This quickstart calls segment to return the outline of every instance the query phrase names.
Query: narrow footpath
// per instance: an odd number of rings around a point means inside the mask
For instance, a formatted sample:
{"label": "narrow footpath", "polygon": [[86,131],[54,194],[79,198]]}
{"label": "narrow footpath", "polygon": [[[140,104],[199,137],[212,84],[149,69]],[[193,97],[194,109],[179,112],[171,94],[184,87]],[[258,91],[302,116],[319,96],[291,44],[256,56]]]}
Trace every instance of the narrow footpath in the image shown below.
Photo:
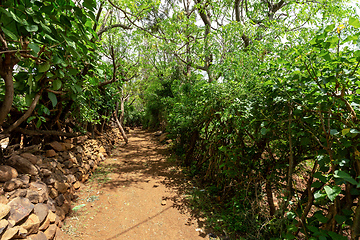
{"label": "narrow footpath", "polygon": [[203,220],[196,218],[187,206],[187,198],[183,189],[187,187],[187,181],[173,162],[167,161],[166,147],[157,142],[152,133],[140,130],[132,130],[129,135],[129,145],[114,148],[111,155],[102,163],[93,176],[85,185],[81,186],[77,200],[73,205],[74,210],[65,222],[62,228],[69,239],[104,240],[122,239],[143,240],[183,240],[209,239],[203,228]]}

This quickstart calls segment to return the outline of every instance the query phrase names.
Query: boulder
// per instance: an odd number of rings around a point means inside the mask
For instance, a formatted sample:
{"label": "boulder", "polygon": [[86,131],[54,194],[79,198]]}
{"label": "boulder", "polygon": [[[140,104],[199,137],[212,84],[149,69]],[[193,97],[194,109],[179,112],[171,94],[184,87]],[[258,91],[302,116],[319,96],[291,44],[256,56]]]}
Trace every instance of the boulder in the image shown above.
{"label": "boulder", "polygon": [[49,158],[54,157],[58,154],[54,151],[56,150],[50,149],[48,150],[46,150],[45,155],[45,157]]}
{"label": "boulder", "polygon": [[12,178],[16,178],[18,175],[18,173],[16,169],[12,167],[5,165],[1,165],[0,168],[0,182],[5,182],[11,180]]}
{"label": "boulder", "polygon": [[56,181],[54,185],[55,189],[60,193],[65,193],[67,190],[69,186],[69,184],[57,181]]}
{"label": "boulder", "polygon": [[8,228],[1,237],[1,240],[9,240],[13,238],[19,231],[19,227],[11,227],[13,228]]}
{"label": "boulder", "polygon": [[6,182],[5,183],[3,187],[4,191],[5,191],[9,192],[22,187],[23,185],[23,181],[21,181],[21,180],[17,178],[14,178]]}
{"label": "boulder", "polygon": [[12,155],[8,160],[8,164],[13,167],[20,173],[29,174],[34,176],[38,174],[38,169],[28,160],[18,155]]}
{"label": "boulder", "polygon": [[18,177],[23,183],[23,186],[25,186],[29,184],[30,182],[30,176],[28,175],[22,175]]}
{"label": "boulder", "polygon": [[46,168],[42,168],[41,170],[41,174],[42,173],[44,177],[49,177],[50,176],[52,172],[48,169]]}
{"label": "boulder", "polygon": [[8,207],[9,205],[11,207],[10,214],[8,220],[14,220],[16,224],[25,218],[31,213],[34,208],[34,206],[27,198],[17,197],[8,203]]}
{"label": "boulder", "polygon": [[57,215],[51,211],[48,212],[48,218],[49,216],[50,223],[55,223]]}
{"label": "boulder", "polygon": [[64,204],[65,200],[65,198],[63,194],[60,194],[55,200],[55,201],[57,205],[58,206],[62,206]]}
{"label": "boulder", "polygon": [[17,226],[18,230],[19,231],[15,234],[14,238],[17,239],[23,239],[28,235],[28,231],[20,226]]}
{"label": "boulder", "polygon": [[61,152],[66,150],[67,149],[63,146],[64,145],[56,141],[55,141],[51,143],[50,142],[50,146],[56,151]]}
{"label": "boulder", "polygon": [[20,156],[27,159],[28,160],[33,164],[35,164],[33,165],[37,164],[38,160],[38,159],[39,158],[34,155],[30,153],[22,153]]}
{"label": "boulder", "polygon": [[34,234],[38,232],[39,230],[40,223],[39,219],[37,215],[33,213],[33,214],[30,215],[24,223],[20,225],[22,227],[27,230],[29,234]]}
{"label": "boulder", "polygon": [[31,203],[36,204],[40,202],[42,201],[40,201],[41,199],[40,195],[37,191],[29,190],[28,189],[26,197],[30,200]]}
{"label": "boulder", "polygon": [[72,184],[77,181],[76,180],[76,179],[74,175],[70,174],[66,176],[67,178],[67,182]]}
{"label": "boulder", "polygon": [[46,237],[45,233],[40,231],[41,232],[36,233],[38,234],[34,234],[27,236],[27,238],[25,239],[30,240],[50,240]]}
{"label": "boulder", "polygon": [[2,219],[10,213],[11,207],[9,205],[1,204],[0,205],[0,219]]}
{"label": "boulder", "polygon": [[47,186],[44,182],[38,181],[36,182],[34,182],[30,183],[29,191],[30,190],[37,191],[39,194],[41,198],[39,202],[43,202],[47,200],[48,198],[48,190]]}
{"label": "boulder", "polygon": [[46,218],[48,214],[49,210],[49,208],[47,204],[39,203],[40,204],[36,204],[34,208],[34,213],[38,216],[40,223],[44,223],[43,222]]}
{"label": "boulder", "polygon": [[5,231],[9,224],[10,223],[6,220],[5,219],[1,219],[0,222],[0,235]]}
{"label": "boulder", "polygon": [[52,224],[44,231],[46,232],[44,232],[48,240],[52,240],[54,237],[57,230],[57,226],[56,224]]}
{"label": "boulder", "polygon": [[17,189],[13,191],[8,193],[7,196],[9,199],[10,200],[11,200],[17,197],[26,197],[27,193],[27,190],[25,189]]}
{"label": "boulder", "polygon": [[[50,219],[51,221],[49,214],[48,214],[42,224],[40,225],[39,230],[42,231],[46,230],[49,226],[51,222]],[[49,211],[49,212],[53,213],[50,211]]]}
{"label": "boulder", "polygon": [[66,213],[65,212],[61,207],[56,207],[56,214],[59,218],[61,222],[63,219],[64,221]]}
{"label": "boulder", "polygon": [[76,181],[73,185],[73,186],[76,190],[80,188],[81,185],[79,181]]}
{"label": "boulder", "polygon": [[59,195],[58,191],[54,188],[50,188],[49,192],[49,196],[53,199],[57,198],[58,194]]}

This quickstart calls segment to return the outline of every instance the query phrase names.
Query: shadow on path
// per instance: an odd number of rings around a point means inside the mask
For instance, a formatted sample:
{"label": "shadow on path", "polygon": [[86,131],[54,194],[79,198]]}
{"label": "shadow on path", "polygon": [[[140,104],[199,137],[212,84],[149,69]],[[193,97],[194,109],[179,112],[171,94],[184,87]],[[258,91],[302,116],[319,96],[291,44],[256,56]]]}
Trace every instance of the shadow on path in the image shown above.
{"label": "shadow on path", "polygon": [[[114,191],[116,189],[132,187],[143,189],[141,183],[147,183],[155,180],[159,185],[163,185],[167,190],[176,193],[168,197],[164,197],[163,200],[169,201],[171,205],[142,221],[114,235],[106,240],[116,239],[134,229],[163,214],[170,209],[173,208],[182,214],[187,214],[188,218],[186,225],[190,226],[194,221],[199,228],[203,228],[205,224],[199,213],[193,210],[189,206],[189,201],[185,195],[190,186],[177,166],[175,162],[168,161],[167,158],[170,154],[165,145],[161,145],[152,133],[140,130],[136,130],[134,133],[129,135],[129,144],[113,150],[111,158],[101,165],[101,168],[105,168],[110,177],[105,183],[101,184],[101,188]],[[204,238],[208,235],[204,232],[198,232],[199,236]],[[156,183],[153,188],[157,187]]]}

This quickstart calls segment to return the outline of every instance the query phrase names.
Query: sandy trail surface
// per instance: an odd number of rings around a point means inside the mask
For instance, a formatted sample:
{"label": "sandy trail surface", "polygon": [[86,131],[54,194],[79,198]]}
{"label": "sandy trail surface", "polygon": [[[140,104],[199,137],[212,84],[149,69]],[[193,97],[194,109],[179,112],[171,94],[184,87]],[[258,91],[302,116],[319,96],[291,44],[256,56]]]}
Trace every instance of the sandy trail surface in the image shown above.
{"label": "sandy trail surface", "polygon": [[186,180],[174,163],[165,159],[169,156],[165,146],[158,143],[152,133],[140,130],[132,130],[129,135],[129,145],[114,148],[111,155],[104,161],[96,171],[91,180],[81,187],[76,201],[72,206],[79,210],[74,210],[64,223],[63,229],[69,239],[103,240],[122,239],[145,240],[175,240],[208,239],[203,227],[203,221],[198,218],[189,210],[184,189],[189,187]]}

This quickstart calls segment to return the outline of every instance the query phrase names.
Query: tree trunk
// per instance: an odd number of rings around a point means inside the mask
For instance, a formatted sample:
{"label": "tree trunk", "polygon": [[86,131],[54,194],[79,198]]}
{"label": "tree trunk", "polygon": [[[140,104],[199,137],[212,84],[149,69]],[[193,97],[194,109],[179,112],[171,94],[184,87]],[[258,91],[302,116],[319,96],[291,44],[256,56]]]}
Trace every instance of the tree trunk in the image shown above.
{"label": "tree trunk", "polygon": [[273,196],[271,187],[271,183],[269,179],[267,179],[266,182],[265,190],[266,190],[267,199],[269,206],[270,216],[274,216],[276,208],[275,210],[275,208]]}
{"label": "tree trunk", "polygon": [[122,125],[124,125],[124,106],[127,99],[128,98],[123,98],[122,96],[120,104],[120,109],[121,113],[120,111],[120,116],[119,120]]}
{"label": "tree trunk", "polygon": [[4,58],[0,57],[0,76],[4,79],[5,83],[5,97],[0,109],[0,127],[3,124],[7,116],[10,111],[13,101],[14,95],[14,90],[13,77],[12,75],[13,71],[13,67],[18,61],[15,57],[9,54],[6,54]]}
{"label": "tree trunk", "polygon": [[124,130],[117,116],[116,111],[114,111],[113,116],[115,120],[115,122],[116,122],[121,133],[124,139],[126,144],[128,144],[128,139]]}

